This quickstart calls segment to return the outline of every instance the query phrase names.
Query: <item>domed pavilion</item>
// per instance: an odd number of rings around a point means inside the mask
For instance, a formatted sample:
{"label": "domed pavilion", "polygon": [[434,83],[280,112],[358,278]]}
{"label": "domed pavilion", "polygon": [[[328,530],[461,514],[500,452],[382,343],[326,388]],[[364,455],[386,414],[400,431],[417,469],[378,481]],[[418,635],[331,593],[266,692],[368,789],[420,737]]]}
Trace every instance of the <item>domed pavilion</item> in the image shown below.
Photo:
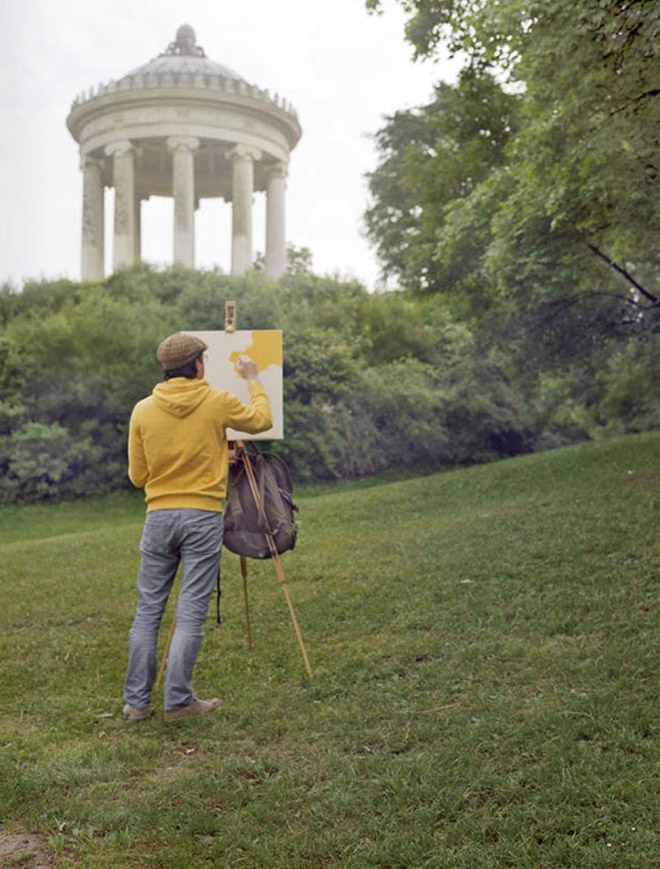
{"label": "domed pavilion", "polygon": [[253,263],[252,208],[254,191],[266,191],[265,269],[275,279],[283,273],[286,263],[285,217],[285,186],[290,154],[302,134],[294,108],[279,96],[252,85],[232,69],[207,58],[190,25],[182,25],[166,52],[122,77],[89,90],[74,101],[66,125],[79,146],[83,188],[81,279],[94,280],[104,277],[104,187],[115,189],[113,254],[113,269],[132,264],[141,258],[141,202],[153,195],[174,198],[173,261],[194,268],[194,214],[202,197],[220,197],[232,205],[231,274],[242,275]]}

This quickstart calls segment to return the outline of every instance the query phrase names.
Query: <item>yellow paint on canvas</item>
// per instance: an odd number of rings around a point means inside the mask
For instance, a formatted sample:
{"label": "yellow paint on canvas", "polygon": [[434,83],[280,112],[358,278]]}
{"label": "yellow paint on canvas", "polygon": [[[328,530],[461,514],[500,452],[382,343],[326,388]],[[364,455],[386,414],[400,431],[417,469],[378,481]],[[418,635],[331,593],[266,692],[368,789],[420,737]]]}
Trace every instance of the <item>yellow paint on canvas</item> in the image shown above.
{"label": "yellow paint on canvas", "polygon": [[245,355],[255,362],[260,373],[264,371],[271,365],[282,366],[281,332],[277,331],[261,331],[256,333],[251,345],[244,350],[233,352],[228,359],[236,366],[239,356]]}

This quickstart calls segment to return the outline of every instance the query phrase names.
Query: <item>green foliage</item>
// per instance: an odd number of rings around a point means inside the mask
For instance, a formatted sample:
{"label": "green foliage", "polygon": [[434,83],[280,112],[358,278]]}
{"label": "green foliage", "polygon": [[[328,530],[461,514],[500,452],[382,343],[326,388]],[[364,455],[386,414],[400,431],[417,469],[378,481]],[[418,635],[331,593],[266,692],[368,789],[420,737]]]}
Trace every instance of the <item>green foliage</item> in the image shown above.
{"label": "green foliage", "polygon": [[[418,110],[397,113],[376,136],[382,161],[369,180],[374,201],[366,215],[367,228],[387,271],[414,289],[454,291],[471,300],[471,312],[487,312],[492,306],[545,316],[548,302],[580,299],[597,307],[599,295],[618,300],[608,321],[593,319],[593,331],[623,324],[654,326],[660,317],[660,250],[657,239],[660,205],[657,192],[660,115],[660,6],[652,0],[622,4],[614,0],[578,5],[567,0],[503,0],[499,3],[474,3],[469,0],[400,0],[408,16],[406,35],[419,57],[433,55],[443,46],[469,59],[456,87],[438,86],[434,102]],[[380,9],[378,0],[368,0],[367,7]],[[629,292],[635,280],[638,294]]]}
{"label": "green foliage", "polygon": [[177,320],[186,324],[186,328],[194,330],[211,330],[221,328],[224,321],[224,307],[226,301],[236,301],[238,308],[238,329],[266,328],[274,328],[282,316],[282,297],[275,284],[262,273],[257,272],[240,279],[212,273],[199,273],[196,281],[191,281],[178,298],[176,306]]}
{"label": "green foliage", "polygon": [[355,363],[350,349],[346,344],[337,341],[337,337],[330,332],[312,328],[302,331],[287,333],[287,345],[284,366],[285,400],[294,400],[304,405],[329,403],[343,396],[355,377]]}
{"label": "green foliage", "polygon": [[644,341],[623,347],[608,359],[603,378],[604,384],[604,392],[599,407],[603,419],[611,421],[609,426],[626,433],[660,428],[660,379],[658,375],[660,368],[660,341],[647,337]]}
{"label": "green foliage", "polygon": [[[648,336],[643,350],[634,353],[617,335],[585,346],[586,362],[561,375],[548,366],[541,372],[519,361],[527,347],[518,339],[498,348],[499,322],[491,310],[488,333],[483,320],[468,321],[452,297],[441,294],[368,294],[361,285],[303,273],[289,274],[277,283],[258,272],[241,278],[177,268],[160,272],[146,265],[118,272],[103,283],[64,285],[54,281],[54,299],[48,299],[46,283],[33,286],[25,298],[7,294],[8,314],[0,336],[0,498],[4,503],[69,498],[130,486],[126,477],[126,432],[131,409],[161,378],[154,350],[165,335],[177,329],[216,329],[223,323],[225,301],[237,301],[239,328],[278,328],[284,331],[285,440],[268,446],[288,462],[298,481],[350,478],[406,467],[472,463],[622,431],[634,431],[660,425],[660,396],[650,373],[657,365],[660,336]],[[574,332],[564,333],[571,342],[588,333],[574,311]],[[533,353],[539,356],[543,342],[539,336]]]}
{"label": "green foliage", "polygon": [[[313,260],[313,255],[311,250],[306,247],[300,247],[289,244],[286,250],[286,265],[285,274],[288,276],[295,276],[310,275],[314,272],[312,266]],[[253,269],[257,272],[263,273],[266,267],[265,256],[262,252],[258,252],[254,260]]]}
{"label": "green foliage", "polygon": [[25,411],[22,401],[22,390],[25,384],[25,377],[21,361],[21,356],[17,345],[3,334],[0,338],[0,435],[10,433],[24,417]]}
{"label": "green foliage", "polygon": [[433,102],[421,108],[395,113],[375,138],[381,157],[380,165],[368,178],[373,203],[365,215],[367,232],[375,244],[385,272],[399,276],[403,285],[413,289],[437,292],[455,287],[464,273],[469,273],[480,250],[480,237],[473,237],[471,246],[459,266],[454,255],[454,269],[448,269],[435,252],[446,218],[447,206],[455,202],[464,202],[504,162],[506,145],[519,126],[519,97],[504,92],[492,75],[469,68],[462,72],[457,86],[437,85]]}
{"label": "green foliage", "polygon": [[[447,49],[465,61],[456,85],[439,84],[429,105],[393,114],[375,137],[381,161],[368,178],[372,200],[364,218],[386,273],[413,291],[445,295],[457,322],[469,325],[474,347],[452,371],[457,380],[441,418],[464,446],[453,459],[560,445],[617,432],[637,431],[660,426],[660,399],[657,386],[660,261],[660,198],[655,190],[660,171],[660,6],[651,0],[622,3],[612,0],[578,5],[568,0],[502,0],[496,3],[467,0],[399,0],[407,17],[405,34],[417,57],[432,57]],[[365,0],[369,10],[383,12],[380,0]]]}
{"label": "green foliage", "polygon": [[343,448],[341,440],[342,433],[332,429],[331,422],[337,411],[329,405],[307,405],[297,401],[292,401],[286,404],[285,421],[285,440],[272,444],[272,451],[286,461],[295,479],[303,481],[335,479],[341,477],[340,460]]}
{"label": "green foliage", "polygon": [[64,497],[78,497],[104,491],[112,487],[120,468],[106,465],[103,448],[95,444],[92,438],[85,435],[72,439],[68,430],[58,424],[48,425],[32,422],[25,425],[9,436],[0,436],[0,472],[2,483],[0,490],[0,503],[12,503],[17,501],[58,500]]}
{"label": "green foliage", "polygon": [[436,377],[432,366],[412,358],[382,364],[379,368],[367,369],[363,372],[360,404],[353,407],[354,414],[362,416],[363,426],[372,426],[373,458],[377,469],[438,461],[448,462],[450,456],[449,441],[450,437],[446,423],[447,393],[440,379]]}
{"label": "green foliage", "polygon": [[45,283],[30,289],[7,322],[0,347],[0,418],[4,435],[0,448],[0,498],[5,501],[52,499],[80,496],[124,486],[127,423],[132,405],[151,390],[160,370],[154,357],[154,347],[172,328],[173,312],[157,302],[144,279],[153,277],[147,269],[138,269],[109,278],[108,284],[73,285],[64,289],[58,281],[54,286],[54,300],[48,300]]}

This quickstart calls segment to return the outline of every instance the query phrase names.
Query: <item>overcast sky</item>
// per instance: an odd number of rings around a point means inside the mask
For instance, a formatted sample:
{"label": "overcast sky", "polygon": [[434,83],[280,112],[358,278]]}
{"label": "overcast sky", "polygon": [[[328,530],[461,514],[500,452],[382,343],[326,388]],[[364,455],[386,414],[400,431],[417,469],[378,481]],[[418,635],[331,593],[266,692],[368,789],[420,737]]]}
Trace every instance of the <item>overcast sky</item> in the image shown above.
{"label": "overcast sky", "polygon": [[[83,90],[121,76],[164,51],[182,23],[191,23],[208,57],[234,69],[250,82],[284,96],[296,107],[304,135],[292,154],[287,192],[287,238],[290,243],[311,248],[316,271],[356,277],[373,288],[378,276],[378,263],[362,232],[362,217],[367,201],[366,173],[376,166],[376,153],[371,136],[382,126],[383,116],[427,101],[437,80],[455,81],[456,63],[413,63],[411,49],[403,40],[403,17],[394,0],[386,0],[384,17],[367,15],[362,0],[155,0],[1,0],[0,17],[4,39],[0,79],[2,130],[0,137],[0,284],[8,279],[20,286],[25,278],[68,276],[79,280],[82,182],[77,146],[64,124],[74,97]],[[218,265],[228,272],[230,261],[230,206],[218,200],[204,200],[196,218],[196,264],[201,268]],[[143,258],[155,263],[170,263],[172,244],[172,200],[153,198],[143,205]],[[254,249],[264,250],[264,196],[255,196]],[[107,232],[111,230],[112,193],[107,192]],[[111,243],[106,244],[106,257],[109,262]]]}

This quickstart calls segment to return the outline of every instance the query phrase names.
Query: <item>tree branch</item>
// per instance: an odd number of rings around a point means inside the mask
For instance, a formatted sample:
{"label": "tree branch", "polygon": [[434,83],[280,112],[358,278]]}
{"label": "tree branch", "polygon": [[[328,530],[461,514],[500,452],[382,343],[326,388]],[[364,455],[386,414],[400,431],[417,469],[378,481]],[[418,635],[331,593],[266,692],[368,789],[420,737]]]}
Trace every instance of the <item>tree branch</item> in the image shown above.
{"label": "tree branch", "polygon": [[588,248],[597,256],[606,262],[612,268],[620,274],[636,289],[647,299],[651,302],[653,306],[660,306],[660,298],[648,291],[640,284],[622,267],[616,263],[594,245],[590,243],[587,243]]}
{"label": "tree branch", "polygon": [[629,99],[626,103],[613,110],[609,113],[609,117],[613,117],[619,113],[626,110],[632,105],[650,97],[655,97],[660,95],[660,88],[643,92],[637,96]]}
{"label": "tree branch", "polygon": [[612,304],[619,303],[624,307],[629,307],[642,312],[653,310],[655,306],[642,304],[629,296],[597,290],[589,291],[582,291],[572,295],[558,298],[545,303],[542,307],[544,319],[538,321],[543,324],[551,321],[575,305],[581,304],[593,299],[608,299]]}

